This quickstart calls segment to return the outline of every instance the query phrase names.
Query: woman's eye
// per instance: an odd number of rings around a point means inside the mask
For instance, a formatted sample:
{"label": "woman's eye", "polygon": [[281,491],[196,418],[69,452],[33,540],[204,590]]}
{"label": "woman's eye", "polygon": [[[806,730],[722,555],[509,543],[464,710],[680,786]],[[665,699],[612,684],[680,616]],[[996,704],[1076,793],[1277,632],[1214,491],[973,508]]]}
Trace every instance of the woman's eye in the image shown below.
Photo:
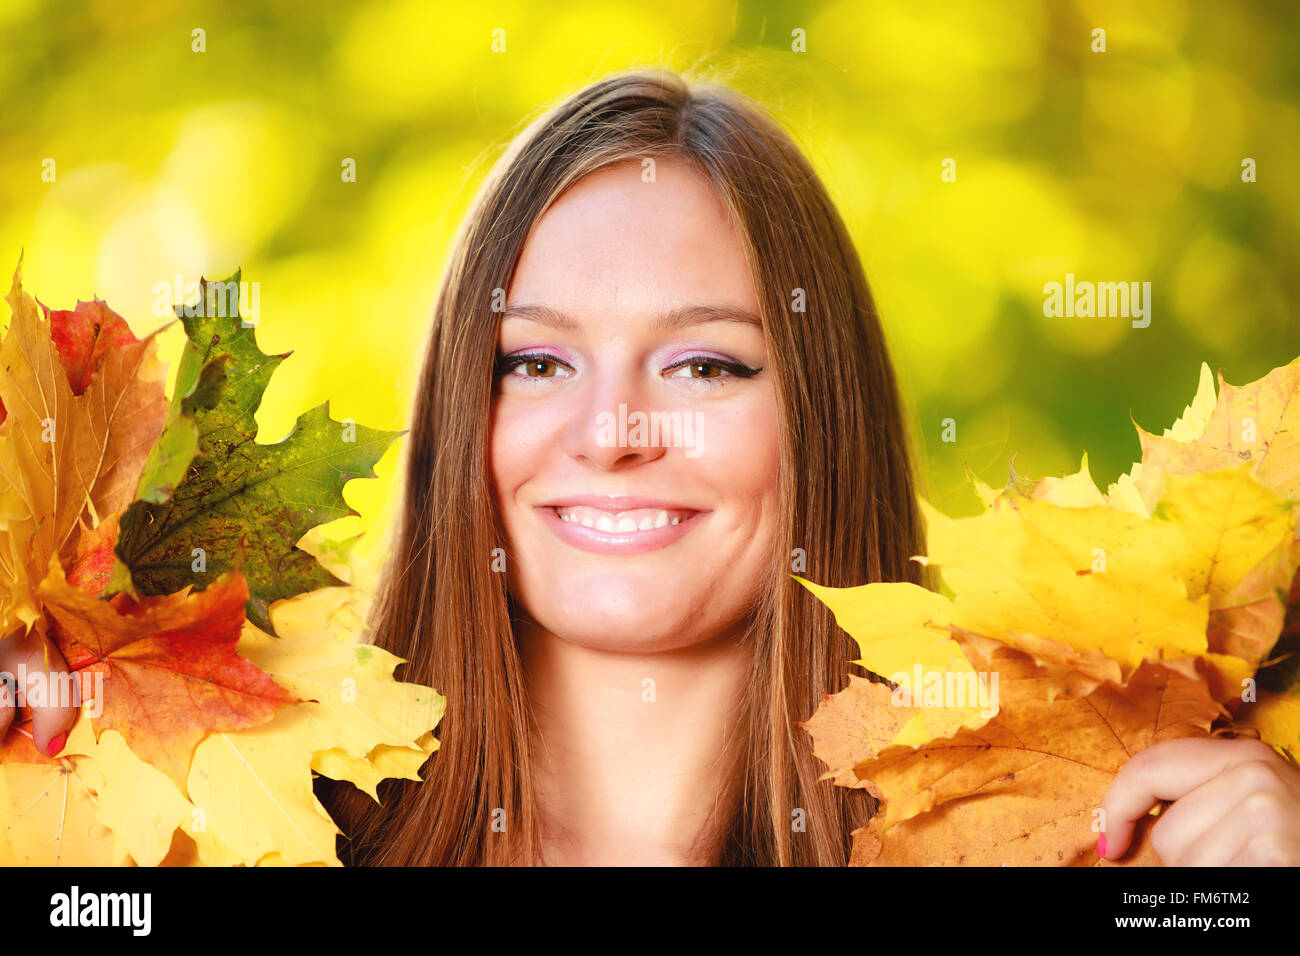
{"label": "woman's eye", "polygon": [[748,378],[757,374],[761,369],[752,368],[741,363],[697,356],[679,362],[666,370],[671,378],[709,381],[713,384],[722,384],[722,380],[729,378]]}
{"label": "woman's eye", "polygon": [[499,376],[509,375],[513,377],[533,379],[550,378],[566,378],[570,370],[566,366],[551,356],[539,355],[515,355],[497,359],[497,372]]}

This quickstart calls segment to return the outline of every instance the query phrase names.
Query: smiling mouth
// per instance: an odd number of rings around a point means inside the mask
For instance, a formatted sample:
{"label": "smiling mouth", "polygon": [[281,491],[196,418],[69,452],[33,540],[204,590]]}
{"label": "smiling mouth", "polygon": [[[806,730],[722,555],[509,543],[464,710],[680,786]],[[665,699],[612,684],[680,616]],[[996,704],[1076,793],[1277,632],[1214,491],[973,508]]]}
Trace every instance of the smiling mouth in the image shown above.
{"label": "smiling mouth", "polygon": [[557,506],[552,509],[562,521],[576,524],[606,533],[624,533],[643,532],[678,524],[699,512],[689,509],[638,508],[614,511],[588,506],[575,505],[571,506]]}
{"label": "smiling mouth", "polygon": [[583,551],[614,556],[629,556],[653,552],[671,546],[702,524],[709,511],[680,506],[667,502],[631,496],[576,495],[566,500],[560,499],[536,506],[546,525],[562,542]]}

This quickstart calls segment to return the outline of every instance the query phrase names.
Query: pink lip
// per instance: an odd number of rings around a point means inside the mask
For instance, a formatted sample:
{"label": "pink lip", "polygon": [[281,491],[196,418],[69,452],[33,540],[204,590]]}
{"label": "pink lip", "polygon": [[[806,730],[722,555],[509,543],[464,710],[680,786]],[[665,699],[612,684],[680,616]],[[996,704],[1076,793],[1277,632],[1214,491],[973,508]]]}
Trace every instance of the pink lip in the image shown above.
{"label": "pink lip", "polygon": [[589,506],[611,511],[631,510],[641,508],[669,509],[702,511],[689,505],[641,496],[619,495],[615,496],[590,494],[579,494],[555,498],[539,504],[538,507],[549,508],[572,506]]}
{"label": "pink lip", "polygon": [[[558,538],[574,547],[588,552],[619,555],[633,555],[660,549],[678,540],[695,528],[707,511],[660,500],[637,496],[614,496],[585,494],[558,498],[537,506],[542,518]],[[588,506],[616,512],[644,508],[653,508],[667,510],[687,510],[695,512],[677,523],[644,531],[624,532],[607,532],[562,519],[555,509],[569,506]]]}

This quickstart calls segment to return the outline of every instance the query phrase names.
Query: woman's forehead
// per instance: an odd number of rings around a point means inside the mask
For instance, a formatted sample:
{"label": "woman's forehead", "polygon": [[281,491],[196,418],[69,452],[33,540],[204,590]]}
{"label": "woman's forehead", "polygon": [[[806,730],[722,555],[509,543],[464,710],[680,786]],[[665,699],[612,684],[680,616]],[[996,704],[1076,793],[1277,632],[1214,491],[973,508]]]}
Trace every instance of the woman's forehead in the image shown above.
{"label": "woman's forehead", "polygon": [[606,167],[583,178],[560,197],[536,223],[524,247],[508,295],[510,303],[544,304],[566,312],[585,311],[591,308],[662,312],[690,303],[710,302],[757,310],[757,299],[742,243],[712,185],[691,165],[661,158],[653,169],[654,178],[647,181],[642,164],[631,161]]}

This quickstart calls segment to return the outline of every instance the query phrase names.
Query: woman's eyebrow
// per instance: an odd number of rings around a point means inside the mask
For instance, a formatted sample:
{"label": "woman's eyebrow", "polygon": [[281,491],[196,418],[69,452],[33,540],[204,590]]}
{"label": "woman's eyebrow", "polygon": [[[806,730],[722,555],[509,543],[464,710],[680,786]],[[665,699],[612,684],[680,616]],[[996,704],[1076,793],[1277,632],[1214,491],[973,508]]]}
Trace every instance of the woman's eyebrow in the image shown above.
{"label": "woman's eyebrow", "polygon": [[[692,305],[675,308],[654,318],[651,323],[652,331],[668,331],[706,322],[727,321],[762,327],[761,319],[747,309],[724,305]],[[502,318],[511,317],[524,318],[561,331],[575,331],[580,324],[565,312],[543,305],[524,304],[506,307]]]}

